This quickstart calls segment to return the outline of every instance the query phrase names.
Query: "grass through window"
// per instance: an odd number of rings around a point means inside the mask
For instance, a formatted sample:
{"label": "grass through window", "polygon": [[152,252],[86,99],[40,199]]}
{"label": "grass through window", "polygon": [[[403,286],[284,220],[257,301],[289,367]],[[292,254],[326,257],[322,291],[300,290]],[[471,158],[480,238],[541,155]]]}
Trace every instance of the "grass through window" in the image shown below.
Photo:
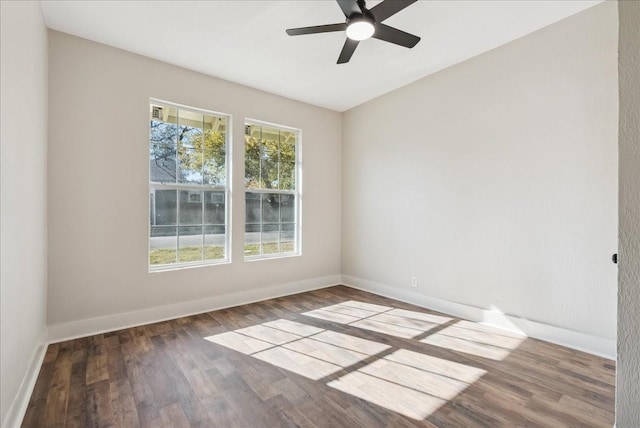
{"label": "grass through window", "polygon": [[[150,251],[150,264],[155,265],[170,264],[176,262],[176,249],[155,249]],[[180,249],[178,261],[180,263],[202,261],[202,247],[198,246],[194,246],[190,247],[185,247]],[[222,246],[204,246],[204,260],[216,260],[225,258],[224,247]]]}
{"label": "grass through window", "polygon": [[[270,242],[268,243],[263,243],[262,246],[263,251],[262,254],[273,254],[294,252],[294,242],[281,242],[280,244],[276,242]],[[260,255],[260,244],[245,244],[245,250],[244,252],[245,256],[249,256]]]}

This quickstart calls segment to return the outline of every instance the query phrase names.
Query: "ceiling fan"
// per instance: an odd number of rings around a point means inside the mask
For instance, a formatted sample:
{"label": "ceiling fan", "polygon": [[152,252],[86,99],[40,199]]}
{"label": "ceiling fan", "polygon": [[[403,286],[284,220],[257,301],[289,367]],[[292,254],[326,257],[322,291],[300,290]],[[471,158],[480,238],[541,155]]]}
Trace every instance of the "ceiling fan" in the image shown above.
{"label": "ceiling fan", "polygon": [[366,40],[371,37],[409,48],[413,47],[420,41],[420,37],[405,32],[381,23],[418,0],[385,0],[375,6],[370,10],[366,8],[365,0],[336,0],[347,20],[342,23],[287,29],[287,34],[291,36],[341,31],[346,31],[347,38],[338,59],[337,63],[342,64],[349,61],[360,41]]}

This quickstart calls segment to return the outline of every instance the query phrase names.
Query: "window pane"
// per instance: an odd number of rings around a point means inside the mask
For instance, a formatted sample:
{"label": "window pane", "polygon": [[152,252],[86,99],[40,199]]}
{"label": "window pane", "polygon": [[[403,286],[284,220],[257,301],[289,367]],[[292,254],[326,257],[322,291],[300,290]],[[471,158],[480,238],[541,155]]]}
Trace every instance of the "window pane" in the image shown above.
{"label": "window pane", "polygon": [[177,109],[174,107],[170,107],[151,104],[150,107],[150,144],[175,146],[177,142],[178,129],[177,124]]}
{"label": "window pane", "polygon": [[155,195],[153,191],[150,192],[150,196],[149,203],[150,203],[149,208],[150,220],[149,224],[154,226],[155,222]]}
{"label": "window pane", "polygon": [[296,164],[292,162],[284,162],[280,164],[279,177],[280,189],[287,190],[295,190],[296,182]]}
{"label": "window pane", "polygon": [[280,195],[276,194],[262,194],[262,223],[276,223],[280,222]]}
{"label": "window pane", "polygon": [[176,263],[177,233],[176,227],[158,226],[152,226],[150,232],[150,244],[149,261],[150,265],[160,265]]}
{"label": "window pane", "polygon": [[279,181],[280,189],[293,190],[295,189],[296,141],[296,133],[293,131],[286,131],[284,130],[280,132],[280,154]]}
{"label": "window pane", "polygon": [[260,236],[261,224],[245,224],[245,256],[260,255]]}
{"label": "window pane", "polygon": [[226,210],[225,205],[225,192],[221,191],[204,191],[205,217],[205,224],[214,225],[225,225],[225,214]]}
{"label": "window pane", "polygon": [[293,223],[283,223],[281,226],[280,243],[281,241],[281,250],[283,253],[288,252],[295,252],[295,229],[296,225]]}
{"label": "window pane", "polygon": [[152,199],[151,211],[152,225],[176,225],[177,213],[177,192],[174,190],[157,190],[152,189],[154,196]]}
{"label": "window pane", "polygon": [[203,192],[199,191],[180,191],[180,202],[179,225],[202,225],[202,202]]}
{"label": "window pane", "polygon": [[202,226],[188,226],[186,227],[179,227],[179,238],[178,261],[181,263],[188,262],[203,261],[203,230]]}
{"label": "window pane", "polygon": [[150,152],[149,168],[150,172],[150,181],[158,183],[176,183],[176,150],[175,146],[159,145],[150,145]]}
{"label": "window pane", "polygon": [[296,222],[295,215],[295,195],[290,195],[286,194],[284,195],[280,195],[281,222]]}
{"label": "window pane", "polygon": [[201,150],[181,147],[178,147],[179,168],[178,175],[178,179],[179,183],[183,183],[202,184],[203,180],[202,168],[203,166],[203,154]]}
{"label": "window pane", "polygon": [[[245,188],[262,188],[260,177],[260,161],[261,145],[258,137],[245,135]],[[255,127],[253,127],[255,132]]]}
{"label": "window pane", "polygon": [[203,183],[214,185],[226,185],[226,118],[223,118],[205,114],[203,117],[203,146],[201,147],[203,151]]}
{"label": "window pane", "polygon": [[152,120],[150,124],[150,134],[149,136],[151,145],[155,144],[159,145],[176,146],[177,141],[178,129],[177,125],[175,123],[167,123],[159,121]]}
{"label": "window pane", "polygon": [[178,145],[182,147],[195,148],[202,149],[203,124],[204,114],[181,109],[179,112],[179,126]]}
{"label": "window pane", "polygon": [[279,243],[280,237],[280,224],[263,224],[261,237],[262,243],[262,254],[272,254],[280,252],[280,247]]}
{"label": "window pane", "polygon": [[247,192],[245,195],[245,212],[246,210],[245,223],[248,224],[259,224],[261,221],[261,205],[262,195],[260,194]]}
{"label": "window pane", "polygon": [[275,139],[265,139],[263,135],[266,135],[263,129],[263,134],[261,153],[262,156],[261,161],[261,181],[264,187],[268,189],[278,189],[279,159],[279,144],[277,134]]}
{"label": "window pane", "polygon": [[294,131],[282,129],[280,131],[280,145],[285,144],[293,147],[294,146],[296,145],[296,132]]}
{"label": "window pane", "polygon": [[203,128],[204,132],[211,131],[225,133],[226,131],[227,121],[225,117],[219,117],[214,115],[204,114],[204,121]]}
{"label": "window pane", "polygon": [[214,260],[225,259],[225,255],[226,235],[225,236],[226,229],[224,225],[217,226],[205,226],[204,247],[204,260]]}
{"label": "window pane", "polygon": [[225,153],[224,148],[214,151],[206,150],[203,154],[203,184],[210,185],[224,186],[226,183]]}

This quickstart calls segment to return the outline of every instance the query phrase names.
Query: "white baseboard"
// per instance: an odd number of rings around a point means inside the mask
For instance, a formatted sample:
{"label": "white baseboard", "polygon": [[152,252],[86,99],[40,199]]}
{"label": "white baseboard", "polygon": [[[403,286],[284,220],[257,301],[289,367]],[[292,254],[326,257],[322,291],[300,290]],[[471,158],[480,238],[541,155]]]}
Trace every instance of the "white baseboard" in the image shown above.
{"label": "white baseboard", "polygon": [[137,326],[178,318],[260,301],[313,290],[340,284],[341,275],[328,276],[275,285],[244,291],[209,297],[201,299],[123,313],[50,325],[48,329],[48,343],[54,343]]}
{"label": "white baseboard", "polygon": [[614,360],[616,359],[616,341],[614,340],[592,335],[505,314],[498,311],[489,310],[427,296],[406,290],[367,280],[346,275],[342,275],[342,283],[347,286],[364,291],[412,304],[468,320],[522,333],[530,337],[538,339]]}
{"label": "white baseboard", "polygon": [[45,326],[42,332],[29,362],[26,373],[20,385],[16,395],[1,426],[5,428],[17,428],[21,426],[25,414],[41,367],[46,353],[47,347],[46,339],[47,335],[47,330]]}

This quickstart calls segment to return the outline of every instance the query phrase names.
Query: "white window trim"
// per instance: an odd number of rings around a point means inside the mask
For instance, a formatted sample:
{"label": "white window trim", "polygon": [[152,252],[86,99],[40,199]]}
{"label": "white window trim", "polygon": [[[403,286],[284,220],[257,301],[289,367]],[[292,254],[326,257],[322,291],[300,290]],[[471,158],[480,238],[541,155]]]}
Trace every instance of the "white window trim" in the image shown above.
{"label": "white window trim", "polygon": [[[244,199],[246,202],[246,193],[269,194],[285,194],[294,195],[296,203],[295,212],[295,238],[294,242],[295,248],[295,252],[269,254],[249,255],[251,256],[244,255],[244,261],[247,262],[294,257],[298,257],[302,255],[302,189],[303,185],[302,180],[302,130],[294,127],[250,118],[245,118],[244,125],[252,125],[268,127],[291,131],[296,133],[295,157],[295,190],[269,189],[248,189],[244,185]],[[243,232],[243,250],[245,247],[245,232]],[[243,157],[245,148],[244,135],[243,136]],[[246,231],[246,214],[245,217],[245,226],[244,230]],[[246,180],[244,176],[243,182]]]}
{"label": "white window trim", "polygon": [[[149,98],[148,105],[155,103],[164,106],[226,118],[225,143],[225,178],[226,186],[197,184],[175,183],[156,183],[151,181],[151,172],[148,165],[148,207],[151,203],[151,192],[156,189],[177,191],[176,205],[176,223],[179,222],[179,190],[194,191],[224,191],[226,203],[225,210],[225,259],[206,260],[191,262],[178,262],[170,264],[154,265],[150,264],[151,242],[151,222],[147,221],[148,226],[147,237],[147,261],[149,273],[154,273],[232,263],[232,241],[231,237],[232,209],[232,157],[233,137],[232,132],[233,128],[232,115],[211,110],[188,106],[156,98]],[[179,247],[179,224],[176,224],[176,252]],[[203,211],[206,202],[202,199]],[[150,143],[148,140],[147,145],[147,151]],[[179,162],[176,157],[176,164]]]}

